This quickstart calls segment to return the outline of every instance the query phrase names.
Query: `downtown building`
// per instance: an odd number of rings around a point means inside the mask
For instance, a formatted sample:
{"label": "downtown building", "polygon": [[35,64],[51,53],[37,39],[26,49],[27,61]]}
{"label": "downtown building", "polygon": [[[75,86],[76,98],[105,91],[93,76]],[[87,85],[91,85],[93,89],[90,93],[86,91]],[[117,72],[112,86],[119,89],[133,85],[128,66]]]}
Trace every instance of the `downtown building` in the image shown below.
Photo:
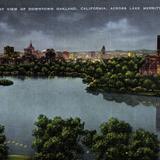
{"label": "downtown building", "polygon": [[145,57],[145,61],[143,65],[142,66],[139,71],[141,73],[139,74],[146,75],[160,75],[160,35],[158,35],[157,38],[157,52],[156,54],[148,55]]}

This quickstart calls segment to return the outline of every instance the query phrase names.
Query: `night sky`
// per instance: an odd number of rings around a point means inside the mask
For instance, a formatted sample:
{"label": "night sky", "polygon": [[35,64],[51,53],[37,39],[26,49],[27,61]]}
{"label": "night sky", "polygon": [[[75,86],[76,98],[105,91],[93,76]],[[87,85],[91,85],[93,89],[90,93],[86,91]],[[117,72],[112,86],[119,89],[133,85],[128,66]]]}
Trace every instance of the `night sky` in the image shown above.
{"label": "night sky", "polygon": [[156,37],[160,32],[160,11],[143,11],[142,9],[139,11],[132,11],[128,9],[125,11],[113,11],[109,10],[101,11],[83,11],[78,8],[83,7],[91,7],[93,6],[110,8],[112,6],[127,6],[125,7],[137,6],[141,7],[148,6],[156,6],[160,7],[160,0],[33,0],[10,0],[0,0],[0,8],[15,7],[76,7],[79,9],[75,11],[22,11],[0,11],[0,51],[2,51],[5,45],[10,45],[15,46],[16,50],[22,50],[28,45],[31,39],[36,49],[42,50],[46,48],[54,48],[57,50],[82,51],[95,50],[100,50],[103,44],[106,46],[107,50],[123,50],[146,49],[156,49]]}

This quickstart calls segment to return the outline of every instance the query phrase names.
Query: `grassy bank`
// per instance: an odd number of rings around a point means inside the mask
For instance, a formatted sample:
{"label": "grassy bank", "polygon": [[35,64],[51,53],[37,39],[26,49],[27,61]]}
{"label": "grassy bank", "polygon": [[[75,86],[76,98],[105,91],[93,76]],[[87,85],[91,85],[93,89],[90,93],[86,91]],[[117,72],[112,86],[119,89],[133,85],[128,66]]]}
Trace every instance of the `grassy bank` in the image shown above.
{"label": "grassy bank", "polygon": [[8,160],[31,160],[31,157],[22,155],[9,155],[8,158]]}

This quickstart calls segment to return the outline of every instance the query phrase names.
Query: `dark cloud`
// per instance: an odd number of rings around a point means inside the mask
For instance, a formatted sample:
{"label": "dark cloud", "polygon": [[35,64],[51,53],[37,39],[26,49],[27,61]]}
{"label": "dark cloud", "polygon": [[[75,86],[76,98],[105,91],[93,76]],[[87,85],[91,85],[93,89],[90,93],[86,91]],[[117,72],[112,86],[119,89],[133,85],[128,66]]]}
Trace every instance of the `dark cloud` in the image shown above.
{"label": "dark cloud", "polygon": [[[156,38],[157,34],[160,34],[160,21],[159,19],[160,11],[82,11],[78,10],[76,11],[58,11],[20,12],[9,12],[5,11],[0,13],[0,46],[2,51],[2,47],[8,44],[13,45],[19,50],[23,50],[31,39],[37,48],[42,49],[50,47],[54,47],[56,49],[61,50],[65,49],[70,50],[99,50],[103,44],[107,46],[108,49],[122,49],[126,50],[131,49],[138,49],[142,48],[151,49],[155,49],[156,42]],[[144,0],[35,0],[37,1],[29,0],[0,0],[0,7],[70,7],[74,7],[81,8],[79,7],[102,6],[141,6],[160,6],[160,0],[152,0],[148,1]]]}

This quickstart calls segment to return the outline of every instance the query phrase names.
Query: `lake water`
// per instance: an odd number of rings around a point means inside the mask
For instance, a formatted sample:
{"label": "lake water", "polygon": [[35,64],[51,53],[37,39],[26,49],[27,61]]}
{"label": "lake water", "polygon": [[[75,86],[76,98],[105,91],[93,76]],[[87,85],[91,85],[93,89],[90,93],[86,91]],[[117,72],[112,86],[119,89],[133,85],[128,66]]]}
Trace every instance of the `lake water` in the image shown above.
{"label": "lake water", "polygon": [[0,124],[5,125],[5,130],[10,149],[10,153],[15,154],[31,154],[34,152],[31,148],[32,134],[32,130],[34,127],[34,123],[39,114],[44,114],[50,117],[58,116],[62,116],[63,118],[74,117],[80,117],[85,123],[86,128],[93,129],[98,129],[99,125],[103,122],[107,120],[111,117],[115,117],[121,120],[124,120],[128,122],[132,125],[134,129],[143,128],[149,131],[159,134],[160,126],[160,98],[152,97],[147,97],[130,95],[114,94],[109,93],[96,95],[85,92],[86,85],[82,83],[82,79],[78,78],[73,79],[71,78],[38,79],[33,79],[29,78],[27,79],[7,78],[14,81],[14,85],[6,87],[0,86]]}

